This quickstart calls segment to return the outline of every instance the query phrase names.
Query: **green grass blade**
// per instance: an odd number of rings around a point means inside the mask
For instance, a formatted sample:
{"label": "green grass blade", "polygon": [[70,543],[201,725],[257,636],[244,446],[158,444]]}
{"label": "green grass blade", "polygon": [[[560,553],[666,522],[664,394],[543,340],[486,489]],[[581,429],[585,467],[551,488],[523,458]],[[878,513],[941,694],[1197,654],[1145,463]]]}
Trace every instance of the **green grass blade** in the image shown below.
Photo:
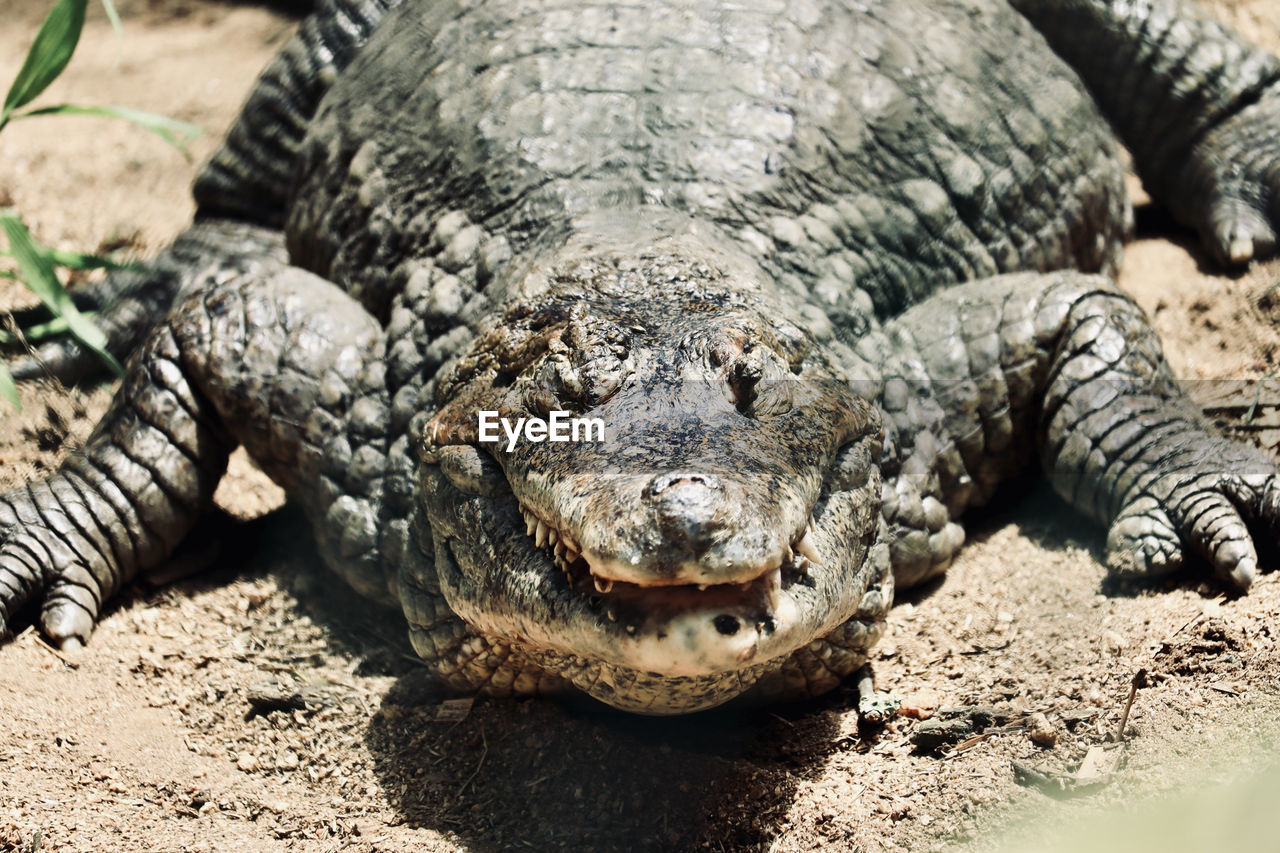
{"label": "green grass blade", "polygon": [[[34,343],[39,342],[55,336],[69,333],[70,325],[65,317],[56,317],[48,321],[31,325],[22,329],[22,336],[27,342]],[[13,344],[18,342],[18,337],[8,331],[0,330],[0,344]],[[81,312],[83,316],[91,322],[96,318],[98,312]]]}
{"label": "green grass blade", "polygon": [[27,104],[40,94],[64,70],[76,47],[84,24],[87,0],[59,0],[42,24],[18,74],[6,95],[0,115],[0,128],[5,124],[14,110]]}
{"label": "green grass blade", "polygon": [[9,241],[9,249],[28,288],[39,297],[55,316],[66,318],[69,332],[84,346],[97,354],[116,375],[123,375],[123,369],[116,359],[105,349],[106,339],[102,331],[78,311],[66,289],[58,279],[50,262],[37,247],[25,225],[13,214],[0,215],[0,225]]}
{"label": "green grass blade", "polygon": [[4,399],[14,406],[17,410],[21,411],[21,405],[16,385],[12,377],[2,363],[0,365],[0,399]]}
{"label": "green grass blade", "polygon": [[123,31],[121,21],[118,13],[112,0],[101,0],[102,6],[118,40],[122,39]]}
{"label": "green grass blade", "polygon": [[[135,269],[139,265],[128,263],[122,263],[107,256],[40,247],[41,252],[53,265],[73,270],[105,269],[110,270]],[[0,276],[20,280],[20,276],[8,271],[0,270]],[[0,257],[12,257],[11,253],[0,249]]]}
{"label": "green grass blade", "polygon": [[43,253],[54,265],[74,270],[105,269],[110,270],[118,270],[134,268],[137,264],[122,263],[106,256],[81,253],[67,250],[47,249]]}
{"label": "green grass blade", "polygon": [[158,136],[180,151],[184,157],[191,158],[186,145],[204,132],[199,126],[164,116],[130,108],[115,106],[89,106],[64,104],[27,111],[12,118],[23,118],[48,115],[89,115],[126,120]]}

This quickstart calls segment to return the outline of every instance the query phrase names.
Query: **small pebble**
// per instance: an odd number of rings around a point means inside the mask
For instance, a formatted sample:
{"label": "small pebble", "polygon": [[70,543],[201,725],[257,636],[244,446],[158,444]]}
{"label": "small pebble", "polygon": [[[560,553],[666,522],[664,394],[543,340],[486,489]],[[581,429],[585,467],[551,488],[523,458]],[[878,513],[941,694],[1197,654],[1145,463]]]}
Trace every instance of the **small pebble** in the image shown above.
{"label": "small pebble", "polygon": [[938,701],[936,694],[925,692],[918,692],[906,696],[903,700],[898,712],[900,716],[920,720],[929,719],[937,711]]}
{"label": "small pebble", "polygon": [[1041,747],[1050,748],[1055,746],[1059,737],[1057,729],[1052,725],[1044,714],[1038,712],[1032,714],[1027,718],[1028,734],[1031,741]]}

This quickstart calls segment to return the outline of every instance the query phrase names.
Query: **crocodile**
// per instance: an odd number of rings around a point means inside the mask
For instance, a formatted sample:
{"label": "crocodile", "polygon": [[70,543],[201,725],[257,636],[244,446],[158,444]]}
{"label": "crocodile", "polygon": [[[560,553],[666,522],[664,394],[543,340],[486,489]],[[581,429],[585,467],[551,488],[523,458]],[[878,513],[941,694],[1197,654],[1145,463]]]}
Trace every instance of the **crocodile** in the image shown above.
{"label": "crocodile", "polygon": [[[261,77],[226,140],[195,181],[195,222],[151,263],[115,273],[77,297],[97,309],[113,352],[132,352],[120,390],[93,435],[50,476],[0,496],[0,635],[29,617],[63,650],[83,647],[105,602],[133,577],[162,568],[209,507],[231,450],[240,445],[310,518],[322,560],[360,594],[402,611],[413,647],[450,690],[504,694],[581,693],[630,712],[661,714],[818,695],[864,668],[897,589],[940,575],[962,545],[964,514],[987,503],[1003,483],[1038,465],[1064,500],[1105,527],[1109,569],[1136,578],[1198,565],[1243,591],[1260,568],[1251,530],[1269,541],[1280,531],[1280,478],[1270,455],[1216,434],[1181,391],[1141,310],[1113,282],[1132,219],[1120,142],[1152,197],[1193,228],[1221,264],[1241,264],[1273,250],[1280,195],[1280,63],[1186,3],[1157,0],[762,0],[751,5],[710,0],[323,0]],[[57,340],[12,366],[16,376],[86,377],[93,357]]]}

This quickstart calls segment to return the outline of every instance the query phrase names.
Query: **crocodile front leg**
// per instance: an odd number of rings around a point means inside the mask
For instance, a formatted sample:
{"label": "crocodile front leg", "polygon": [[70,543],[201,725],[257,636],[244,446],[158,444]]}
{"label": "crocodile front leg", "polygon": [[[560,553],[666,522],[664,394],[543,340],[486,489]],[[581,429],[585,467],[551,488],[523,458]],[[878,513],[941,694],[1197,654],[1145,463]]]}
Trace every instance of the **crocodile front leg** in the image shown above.
{"label": "crocodile front leg", "polygon": [[34,599],[41,604],[40,625],[48,636],[64,648],[77,648],[87,640],[102,603],[140,571],[157,566],[169,556],[203,511],[210,507],[213,492],[225,468],[231,441],[208,400],[191,383],[183,370],[183,354],[171,328],[163,326],[154,331],[134,359],[112,405],[85,445],[66,459],[54,475],[0,496],[0,639],[9,636],[16,613]]}
{"label": "crocodile front leg", "polygon": [[229,435],[301,506],[314,527],[323,560],[363,595],[390,604],[395,602],[393,570],[385,570],[380,547],[382,534],[405,530],[384,518],[384,488],[388,465],[389,401],[384,371],[385,335],[377,320],[337,286],[303,269],[274,261],[256,267],[224,272],[176,306],[170,324],[184,357],[184,369],[201,394],[209,400]]}
{"label": "crocodile front leg", "polygon": [[[0,497],[0,636],[8,630],[17,611],[33,599],[42,603],[41,628],[65,646],[86,642],[101,604],[128,579],[163,562],[209,504],[230,448],[242,442],[267,472],[301,503],[315,525],[323,557],[364,595],[393,602],[395,578],[380,556],[388,537],[404,536],[403,525],[384,525],[388,405],[383,369],[384,335],[377,321],[337,287],[266,252],[227,257],[183,298],[134,359],[112,408],[84,448],[72,455],[52,477]],[[279,244],[279,234],[261,228],[263,246]]]}
{"label": "crocodile front leg", "polygon": [[1115,574],[1165,573],[1182,567],[1188,548],[1206,560],[1219,577],[1240,590],[1249,587],[1259,562],[1249,527],[1273,541],[1280,532],[1280,480],[1275,459],[1256,448],[1216,434],[1172,378],[1156,336],[1138,307],[1120,294],[1099,293],[1078,301],[1067,314],[1052,362],[1038,426],[1041,461],[1059,495],[1108,526],[1108,564]]}
{"label": "crocodile front leg", "polygon": [[963,538],[954,522],[967,508],[985,503],[1003,481],[1028,468],[1037,455],[1056,490],[1074,506],[1110,527],[1107,559],[1114,572],[1165,572],[1181,566],[1188,545],[1234,585],[1248,587],[1258,563],[1248,524],[1280,532],[1280,482],[1275,461],[1260,451],[1215,435],[1173,379],[1156,338],[1138,307],[1105,278],[1065,272],[1003,276],[958,287],[921,304],[859,343],[853,375],[879,377],[872,387],[886,416],[884,513],[896,579],[904,587],[943,571]]}
{"label": "crocodile front leg", "polygon": [[1183,222],[1197,229],[1207,247],[1223,262],[1239,263],[1272,252],[1276,244],[1275,224],[1280,221],[1280,59],[1247,43],[1187,0],[1012,0],[1014,6],[1034,23],[1055,50],[1078,72],[1133,155],[1135,166],[1149,192]]}

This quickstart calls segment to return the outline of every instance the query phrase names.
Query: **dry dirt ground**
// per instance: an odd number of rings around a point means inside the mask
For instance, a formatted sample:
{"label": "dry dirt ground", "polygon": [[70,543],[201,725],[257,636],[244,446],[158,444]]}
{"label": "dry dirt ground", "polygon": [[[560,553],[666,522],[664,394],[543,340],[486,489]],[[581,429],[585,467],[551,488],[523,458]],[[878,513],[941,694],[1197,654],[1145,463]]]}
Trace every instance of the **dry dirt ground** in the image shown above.
{"label": "dry dirt ground", "polygon": [[[394,615],[361,605],[317,568],[303,525],[249,467],[239,464],[219,498],[244,523],[226,545],[214,572],[159,589],[137,586],[111,607],[84,655],[63,659],[30,630],[0,651],[0,850],[391,850],[622,849],[803,850],[1044,849],[1276,849],[1274,745],[1280,741],[1279,571],[1264,576],[1247,597],[1230,598],[1192,576],[1135,590],[1114,590],[1104,581],[1100,534],[1042,490],[1019,494],[971,525],[969,545],[945,580],[900,602],[876,661],[879,677],[923,716],[932,707],[993,705],[994,730],[947,758],[924,754],[908,738],[922,723],[903,718],[881,729],[858,728],[850,689],[805,706],[655,721],[544,701],[478,701],[465,716],[443,712]],[[175,235],[192,214],[187,192],[194,168],[160,142],[125,125],[100,120],[47,119],[16,123],[0,134],[0,187],[46,244],[79,249],[122,243],[146,257]],[[209,128],[194,157],[206,157],[261,67],[293,28],[290,18],[254,5],[136,0],[122,4],[126,27],[120,43],[96,12],[69,71],[45,100],[125,104],[185,118]],[[1145,206],[1123,281],[1154,317],[1180,375],[1196,379],[1265,377],[1279,372],[1280,262],[1263,263],[1230,277],[1216,272],[1185,233]],[[0,412],[0,489],[41,474],[85,436],[111,390],[26,386],[23,413]],[[1117,770],[1097,784],[1054,793],[1020,784],[1013,763],[1072,774],[1087,750],[1116,732],[1136,672],[1150,673],[1134,697]],[[11,79],[46,4],[0,0],[0,82]],[[1220,3],[1216,11],[1272,49],[1280,48],[1280,1]],[[1039,730],[1054,746],[1035,744],[1027,717],[1042,712]],[[0,308],[25,304],[22,293],[0,289]],[[307,700],[299,707],[270,710],[297,691]],[[1099,815],[1131,812],[1127,827]]]}

